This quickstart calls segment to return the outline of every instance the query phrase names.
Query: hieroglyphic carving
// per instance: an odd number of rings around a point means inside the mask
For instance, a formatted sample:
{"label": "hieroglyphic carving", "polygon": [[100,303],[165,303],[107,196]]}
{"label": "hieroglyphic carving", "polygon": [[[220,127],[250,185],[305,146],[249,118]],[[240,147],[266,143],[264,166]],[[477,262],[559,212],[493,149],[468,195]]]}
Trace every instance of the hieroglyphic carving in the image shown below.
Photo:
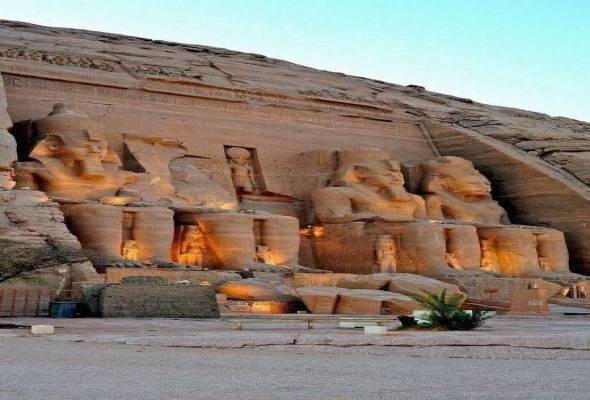
{"label": "hieroglyphic carving", "polygon": [[[161,84],[161,88],[153,91],[128,90],[130,86],[128,82],[123,83],[111,82],[117,86],[122,86],[127,89],[107,86],[92,86],[71,82],[65,83],[34,78],[10,75],[11,69],[5,74],[7,87],[11,87],[74,94],[81,94],[94,96],[120,98],[144,102],[168,104],[185,107],[211,109],[239,115],[247,114],[265,120],[272,118],[301,123],[309,123],[315,126],[321,126],[343,128],[352,127],[356,128],[377,129],[381,131],[387,131],[392,138],[397,137],[413,141],[423,141],[423,139],[414,139],[398,133],[401,126],[406,126],[411,129],[418,129],[416,123],[401,122],[396,128],[387,122],[356,118],[337,117],[329,115],[319,115],[315,113],[303,113],[275,108],[268,110],[262,107],[253,107],[236,101],[236,96],[230,95],[217,89],[195,86],[190,89],[191,93],[177,93],[176,90],[166,90],[167,85]],[[149,90],[155,82],[144,82],[143,86]],[[80,75],[79,80],[89,81],[88,77]],[[20,75],[19,68],[12,69],[13,73]],[[225,93],[223,98],[216,97],[221,93]],[[4,65],[0,69],[7,70]],[[187,94],[195,97],[186,97]],[[102,83],[97,80],[97,84]]]}

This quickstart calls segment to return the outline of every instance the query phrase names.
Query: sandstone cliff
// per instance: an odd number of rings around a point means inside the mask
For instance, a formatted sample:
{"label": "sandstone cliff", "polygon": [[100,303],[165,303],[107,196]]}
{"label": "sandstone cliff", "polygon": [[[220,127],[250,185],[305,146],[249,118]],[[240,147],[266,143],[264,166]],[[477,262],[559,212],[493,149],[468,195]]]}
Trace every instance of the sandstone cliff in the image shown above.
{"label": "sandstone cliff", "polygon": [[259,154],[260,164],[267,169],[265,186],[269,191],[298,197],[298,190],[307,184],[299,181],[292,167],[294,158],[312,151],[365,145],[391,148],[392,155],[402,161],[442,155],[456,155],[470,159],[493,183],[495,195],[508,210],[513,221],[557,228],[565,232],[575,269],[590,272],[590,123],[533,112],[482,104],[467,99],[431,92],[419,86],[404,86],[331,72],[321,71],[259,55],[197,45],[180,44],[98,32],[46,27],[11,21],[0,21],[0,68],[6,87],[9,114],[14,123],[44,116],[53,102],[64,101],[76,103],[114,127],[110,144],[117,150],[118,137],[138,129],[147,135],[177,136],[187,145],[188,153],[200,157],[221,158],[216,146],[237,144],[273,150],[273,155]]}

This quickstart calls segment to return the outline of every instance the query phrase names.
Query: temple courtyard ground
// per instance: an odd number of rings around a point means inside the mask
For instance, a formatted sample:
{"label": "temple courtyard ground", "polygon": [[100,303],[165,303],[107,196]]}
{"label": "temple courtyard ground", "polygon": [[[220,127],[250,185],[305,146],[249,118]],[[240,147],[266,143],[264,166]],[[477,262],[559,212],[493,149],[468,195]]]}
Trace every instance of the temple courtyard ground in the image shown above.
{"label": "temple courtyard ground", "polygon": [[110,319],[58,319],[0,318],[0,324],[51,324],[57,327],[57,334],[49,336],[31,336],[26,329],[0,329],[0,399],[118,399],[413,399],[588,399],[590,395],[590,316],[552,316],[548,317],[495,317],[481,330],[469,332],[409,332],[394,331],[386,335],[365,336],[361,330],[338,329],[334,322],[323,323],[308,332],[302,322],[258,323],[247,324],[244,330],[235,330],[230,322],[221,320]]}

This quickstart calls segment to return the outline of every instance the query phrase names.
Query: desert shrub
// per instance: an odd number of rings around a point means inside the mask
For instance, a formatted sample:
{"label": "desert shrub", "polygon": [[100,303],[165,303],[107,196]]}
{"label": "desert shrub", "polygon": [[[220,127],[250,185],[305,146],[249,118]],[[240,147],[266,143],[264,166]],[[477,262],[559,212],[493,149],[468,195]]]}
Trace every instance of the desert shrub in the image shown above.
{"label": "desert shrub", "polygon": [[421,294],[410,294],[411,297],[422,305],[427,310],[420,317],[418,325],[423,328],[457,330],[471,330],[482,326],[494,313],[487,311],[467,311],[460,308],[463,299],[460,294],[456,294],[447,296],[445,289],[439,294],[425,291]]}

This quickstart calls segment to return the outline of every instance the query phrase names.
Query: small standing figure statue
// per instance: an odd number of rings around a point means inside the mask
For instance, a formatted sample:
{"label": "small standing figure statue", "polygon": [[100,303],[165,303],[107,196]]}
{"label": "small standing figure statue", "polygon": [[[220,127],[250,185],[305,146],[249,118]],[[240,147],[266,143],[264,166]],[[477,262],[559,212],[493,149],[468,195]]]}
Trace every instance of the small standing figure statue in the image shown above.
{"label": "small standing figure statue", "polygon": [[465,269],[461,266],[459,261],[456,255],[452,253],[447,252],[446,255],[446,259],[447,263],[450,267],[454,269],[462,270]]}
{"label": "small standing figure statue", "polygon": [[237,192],[250,193],[256,193],[256,187],[254,175],[254,170],[250,162],[252,155],[250,151],[244,148],[238,147],[232,147],[227,149],[226,153],[228,157],[228,162],[230,166],[231,174],[234,186]]}
{"label": "small standing figure statue", "polygon": [[262,245],[257,245],[256,248],[256,252],[257,260],[265,264],[275,265],[274,264],[272,254],[268,246]]}
{"label": "small standing figure statue", "polygon": [[379,272],[396,272],[396,251],[394,241],[390,235],[380,235],[375,244],[375,266]]}
{"label": "small standing figure statue", "polygon": [[201,267],[203,266],[204,242],[203,232],[195,225],[188,225],[183,231],[180,246],[179,263],[194,266]]}
{"label": "small standing figure statue", "polygon": [[481,261],[480,266],[483,271],[497,273],[499,269],[498,261],[492,245],[488,239],[480,239],[481,257]]}
{"label": "small standing figure statue", "polygon": [[139,257],[139,243],[135,240],[127,240],[123,242],[122,249],[122,255],[125,260],[132,261],[138,261]]}

